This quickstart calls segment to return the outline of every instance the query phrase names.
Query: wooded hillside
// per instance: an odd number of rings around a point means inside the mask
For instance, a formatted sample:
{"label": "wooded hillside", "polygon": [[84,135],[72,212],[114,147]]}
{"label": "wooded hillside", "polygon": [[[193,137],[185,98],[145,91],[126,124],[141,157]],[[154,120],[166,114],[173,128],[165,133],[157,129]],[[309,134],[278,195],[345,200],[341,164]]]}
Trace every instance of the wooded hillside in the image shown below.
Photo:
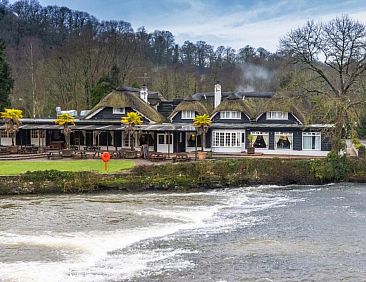
{"label": "wooded hillside", "polygon": [[284,57],[279,54],[273,54],[262,48],[256,49],[244,43],[240,50],[222,46],[215,47],[203,41],[193,42],[187,41],[180,47],[175,41],[174,36],[171,32],[157,30],[150,33],[143,27],[133,31],[130,23],[122,21],[100,21],[87,13],[54,6],[43,7],[36,1],[19,1],[11,5],[2,0],[0,10],[0,36],[7,44],[7,56],[15,83],[12,95],[12,104],[23,107],[28,115],[32,114],[31,100],[35,96],[36,104],[36,116],[42,116],[53,113],[56,106],[81,110],[91,107],[99,99],[93,99],[93,95],[110,86],[123,85],[132,85],[137,86],[142,84],[144,73],[148,74],[146,81],[151,89],[161,92],[166,98],[185,97],[195,92],[212,91],[214,83],[219,79],[226,91],[245,90],[258,90],[275,91],[283,87],[289,79],[287,75],[283,75],[278,70],[284,68]]}
{"label": "wooded hillside", "polygon": [[[215,47],[204,41],[193,42],[187,41],[180,45],[175,42],[174,36],[171,32],[162,30],[148,31],[143,27],[133,30],[130,23],[122,21],[100,21],[88,13],[72,10],[66,7],[47,6],[43,7],[35,0],[20,0],[11,5],[5,0],[0,0],[0,38],[6,42],[6,59],[10,67],[14,84],[9,101],[15,107],[24,109],[26,116],[44,117],[55,115],[55,106],[60,106],[64,109],[88,110],[115,86],[126,85],[138,87],[145,82],[151,90],[158,91],[166,98],[186,97],[196,92],[212,92],[214,83],[219,79],[224,91],[252,90],[276,92],[300,100],[307,105],[310,114],[323,123],[322,116],[329,121],[337,117],[336,106],[344,98],[336,100],[329,98],[348,75],[352,80],[345,99],[350,99],[349,105],[357,103],[356,118],[348,119],[352,124],[361,117],[366,107],[363,102],[366,91],[365,75],[366,63],[366,33],[364,25],[349,21],[350,26],[356,28],[359,38],[346,38],[351,49],[332,53],[325,61],[321,61],[333,47],[342,46],[341,32],[349,29],[340,18],[327,26],[330,38],[326,43],[311,39],[327,31],[314,24],[314,30],[298,29],[299,38],[309,39],[313,49],[309,51],[304,49],[295,50],[291,44],[307,44],[296,39],[296,30],[289,34],[286,40],[282,40],[282,48],[274,54],[262,48],[255,49],[243,42],[243,48],[236,50],[227,46]],[[351,77],[350,71],[356,67],[360,70],[355,77]],[[341,60],[347,60],[347,70],[342,62],[340,71],[338,65]],[[333,89],[323,78],[334,80]],[[353,114],[355,110],[350,108]],[[331,48],[323,45],[328,44]]]}

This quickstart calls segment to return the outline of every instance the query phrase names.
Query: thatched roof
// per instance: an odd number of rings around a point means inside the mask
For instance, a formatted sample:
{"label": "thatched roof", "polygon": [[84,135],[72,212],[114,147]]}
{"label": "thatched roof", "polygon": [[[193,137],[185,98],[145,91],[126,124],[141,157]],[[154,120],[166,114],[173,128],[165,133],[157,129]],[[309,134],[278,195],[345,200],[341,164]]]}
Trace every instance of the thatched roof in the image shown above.
{"label": "thatched roof", "polygon": [[244,100],[240,99],[230,99],[228,98],[221,102],[218,107],[216,107],[212,113],[212,115],[222,111],[236,111],[244,113],[249,117],[249,119],[253,118],[253,112],[250,107],[246,104]]}
{"label": "thatched roof", "polygon": [[150,120],[154,122],[161,123],[166,122],[166,119],[154,108],[141,99],[137,94],[132,92],[126,91],[120,91],[114,90],[102,99],[90,112],[86,117],[86,119],[102,108],[107,107],[124,108],[129,107],[137,111]]}
{"label": "thatched roof", "polygon": [[212,110],[212,106],[208,103],[201,101],[187,99],[178,104],[174,111],[169,115],[169,119],[170,119],[175,116],[178,112],[185,111],[192,111],[196,112],[200,115],[206,114],[209,115]]}
{"label": "thatched roof", "polygon": [[253,114],[253,118],[258,118],[262,114],[266,112],[273,111],[279,111],[288,112],[292,114],[297,118],[303,123],[307,123],[302,109],[301,111],[301,105],[298,105],[297,101],[286,97],[273,97],[275,98],[266,99],[246,98],[245,103],[251,110]]}

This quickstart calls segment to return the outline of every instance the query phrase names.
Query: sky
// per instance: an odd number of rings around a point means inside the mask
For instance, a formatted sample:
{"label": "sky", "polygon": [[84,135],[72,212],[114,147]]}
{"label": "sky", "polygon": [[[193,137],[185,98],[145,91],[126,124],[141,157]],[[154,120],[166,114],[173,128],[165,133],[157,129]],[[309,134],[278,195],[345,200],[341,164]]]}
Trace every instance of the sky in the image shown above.
{"label": "sky", "polygon": [[143,26],[150,32],[157,30],[168,30],[172,32],[177,42],[181,44],[186,40],[194,41],[202,40],[216,47],[221,45],[238,49],[248,44],[256,48],[261,47],[273,52],[277,49],[280,38],[293,29],[305,24],[307,20],[326,21],[338,16],[347,15],[366,24],[366,0],[263,0],[259,1],[251,0],[38,0],[43,6],[50,5],[65,6],[75,10],[85,11],[95,16],[100,20],[123,20],[131,23],[134,29]]}

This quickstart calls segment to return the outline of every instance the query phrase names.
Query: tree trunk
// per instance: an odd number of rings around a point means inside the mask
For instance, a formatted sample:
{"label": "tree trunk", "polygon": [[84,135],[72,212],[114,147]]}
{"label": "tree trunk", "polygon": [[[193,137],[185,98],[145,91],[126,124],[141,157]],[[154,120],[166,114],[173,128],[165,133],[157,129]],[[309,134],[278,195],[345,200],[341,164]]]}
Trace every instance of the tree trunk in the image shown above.
{"label": "tree trunk", "polygon": [[129,133],[129,137],[131,144],[130,143],[131,149],[131,151],[134,151],[134,141],[135,141],[133,137],[134,137],[133,131],[130,131]]}
{"label": "tree trunk", "polygon": [[201,140],[201,150],[203,153],[204,149],[204,145],[205,133],[203,130],[201,136],[202,137]]}
{"label": "tree trunk", "polygon": [[337,105],[337,115],[335,124],[334,135],[332,139],[332,151],[337,153],[342,149],[343,149],[342,143],[344,127],[345,123],[345,109],[341,105]]}

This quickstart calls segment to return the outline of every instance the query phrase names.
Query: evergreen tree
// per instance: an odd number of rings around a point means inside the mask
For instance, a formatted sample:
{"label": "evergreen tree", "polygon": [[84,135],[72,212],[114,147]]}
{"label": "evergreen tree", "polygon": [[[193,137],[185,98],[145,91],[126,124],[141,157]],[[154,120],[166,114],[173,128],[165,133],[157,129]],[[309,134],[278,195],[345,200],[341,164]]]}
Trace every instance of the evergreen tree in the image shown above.
{"label": "evergreen tree", "polygon": [[94,85],[91,91],[91,93],[92,107],[93,107],[104,97],[112,91],[115,86],[112,80],[109,76],[103,76],[97,81],[96,85]]}
{"label": "evergreen tree", "polygon": [[13,86],[13,80],[11,77],[10,68],[7,62],[6,63],[5,52],[5,45],[4,41],[0,38],[0,111],[1,111],[10,104],[9,97],[10,92]]}

